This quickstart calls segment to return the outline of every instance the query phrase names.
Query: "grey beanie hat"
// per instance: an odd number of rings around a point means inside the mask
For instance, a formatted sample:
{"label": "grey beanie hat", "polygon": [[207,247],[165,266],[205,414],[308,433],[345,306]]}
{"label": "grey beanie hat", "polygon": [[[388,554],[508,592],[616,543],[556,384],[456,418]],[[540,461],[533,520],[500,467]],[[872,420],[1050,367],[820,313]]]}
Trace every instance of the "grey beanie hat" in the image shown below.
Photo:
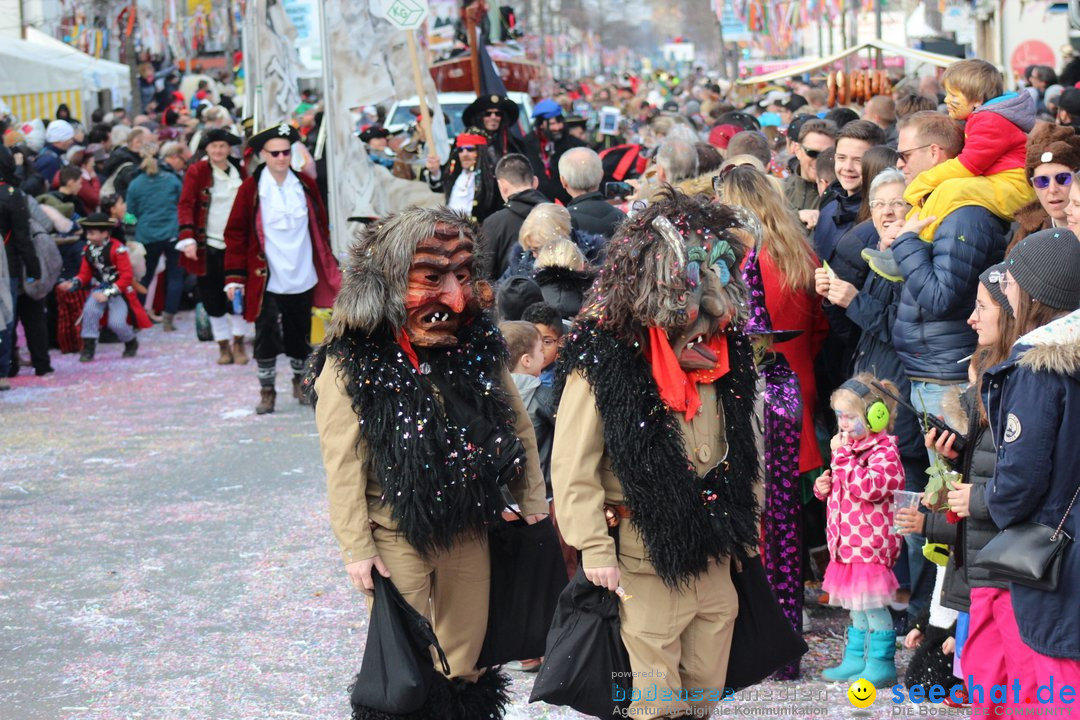
{"label": "grey beanie hat", "polygon": [[1033,300],[1056,309],[1072,311],[1080,307],[1080,241],[1072,231],[1064,228],[1051,228],[1031,234],[1014,247],[1005,260],[1006,268],[1020,287],[1030,295]]}
{"label": "grey beanie hat", "polygon": [[1007,267],[1004,262],[989,266],[979,277],[980,281],[990,294],[994,301],[1006,311],[1009,316],[1014,316],[1014,311],[1007,297],[1001,288],[1000,281],[1004,279]]}

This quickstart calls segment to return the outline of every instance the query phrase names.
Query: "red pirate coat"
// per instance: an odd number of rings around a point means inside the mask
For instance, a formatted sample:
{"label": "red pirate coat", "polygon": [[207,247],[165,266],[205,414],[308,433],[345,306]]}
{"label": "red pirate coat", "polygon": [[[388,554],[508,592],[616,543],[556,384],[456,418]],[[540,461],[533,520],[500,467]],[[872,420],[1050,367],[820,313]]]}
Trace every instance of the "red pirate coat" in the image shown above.
{"label": "red pirate coat", "polygon": [[[258,183],[265,166],[260,166],[252,176],[245,179],[239,189],[225,231],[225,284],[238,283],[244,285],[244,318],[253,323],[260,314],[269,274],[259,202]],[[318,280],[313,292],[312,302],[314,307],[331,308],[341,285],[341,272],[330,246],[327,214],[314,181],[303,175],[291,170],[302,183],[307,200],[310,237],[313,251],[312,257]]]}
{"label": "red pirate coat", "polygon": [[[213,183],[213,171],[209,160],[204,158],[190,166],[185,174],[182,191],[178,205],[179,240],[195,239],[197,247],[197,257],[192,261],[182,254],[179,261],[182,267],[192,275],[200,276],[206,273],[206,226],[211,198],[211,191]],[[230,157],[229,161],[239,170],[242,179],[246,176],[238,163]]]}
{"label": "red pirate coat", "polygon": [[96,286],[115,286],[127,304],[129,311],[128,319],[136,328],[144,329],[153,326],[133,287],[134,275],[126,245],[110,236],[102,251],[98,251],[92,244],[87,243],[83,251],[80,269],[76,278],[81,288],[92,289]]}

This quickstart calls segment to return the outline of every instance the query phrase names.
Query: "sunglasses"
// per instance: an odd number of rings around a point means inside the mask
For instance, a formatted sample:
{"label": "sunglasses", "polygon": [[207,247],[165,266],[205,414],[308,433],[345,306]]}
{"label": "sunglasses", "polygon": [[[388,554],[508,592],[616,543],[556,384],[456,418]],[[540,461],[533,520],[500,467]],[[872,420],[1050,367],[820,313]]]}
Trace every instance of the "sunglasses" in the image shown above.
{"label": "sunglasses", "polygon": [[502,117],[501,111],[495,110],[489,110],[484,113],[484,117]]}
{"label": "sunglasses", "polygon": [[803,146],[803,150],[807,157],[811,159],[817,159],[824,150],[815,150],[804,147]]}
{"label": "sunglasses", "polygon": [[910,155],[916,151],[930,147],[933,143],[925,145],[903,151],[898,151],[897,154],[900,160],[907,164],[910,160]]}
{"label": "sunglasses", "polygon": [[459,146],[459,152],[473,152],[473,153],[477,152],[477,147],[473,145],[468,145],[464,146]]}
{"label": "sunglasses", "polygon": [[1070,186],[1073,181],[1073,174],[1070,172],[1063,172],[1050,175],[1041,175],[1033,176],[1031,180],[1031,185],[1037,189],[1045,189],[1049,187],[1052,181],[1058,185],[1064,187]]}
{"label": "sunglasses", "polygon": [[284,150],[276,150],[272,151],[268,150],[266,152],[272,157],[276,158],[291,155],[291,149],[286,149]]}

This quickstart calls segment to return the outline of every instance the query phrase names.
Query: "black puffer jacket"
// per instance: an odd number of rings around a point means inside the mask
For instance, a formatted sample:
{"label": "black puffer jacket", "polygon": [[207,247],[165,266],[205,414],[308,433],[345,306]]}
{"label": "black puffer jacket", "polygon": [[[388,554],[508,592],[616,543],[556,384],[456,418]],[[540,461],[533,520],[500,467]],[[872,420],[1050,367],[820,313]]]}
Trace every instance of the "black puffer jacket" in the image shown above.
{"label": "black puffer jacket", "polygon": [[518,241],[520,229],[526,217],[536,205],[551,202],[548,198],[536,189],[530,189],[512,195],[507,201],[505,207],[493,213],[483,222],[477,264],[478,275],[482,278],[491,281],[499,279],[509,266],[516,253],[522,251]]}
{"label": "black puffer jacket", "polygon": [[567,209],[570,214],[573,227],[589,233],[602,235],[606,240],[610,240],[621,222],[626,219],[626,215],[608,202],[600,192],[592,192],[577,196],[567,205]]}
{"label": "black puffer jacket", "polygon": [[585,296],[594,280],[591,272],[581,272],[561,267],[544,267],[535,271],[534,279],[540,287],[544,297],[544,302],[559,311],[561,317],[568,320],[573,318],[580,312]]}
{"label": "black puffer jacket", "polygon": [[971,428],[965,433],[969,449],[953,465],[963,476],[963,482],[971,484],[969,507],[971,515],[955,525],[948,524],[943,513],[927,514],[925,534],[929,542],[946,542],[953,548],[947,568],[942,603],[947,607],[966,612],[970,609],[970,588],[977,587],[1007,588],[1009,584],[991,580],[987,571],[972,567],[968,563],[999,531],[989,514],[985,500],[987,483],[993,478],[997,456],[991,431],[979,423],[975,397],[976,387],[971,387],[961,393],[959,387],[949,389],[943,401],[945,419],[954,429]]}

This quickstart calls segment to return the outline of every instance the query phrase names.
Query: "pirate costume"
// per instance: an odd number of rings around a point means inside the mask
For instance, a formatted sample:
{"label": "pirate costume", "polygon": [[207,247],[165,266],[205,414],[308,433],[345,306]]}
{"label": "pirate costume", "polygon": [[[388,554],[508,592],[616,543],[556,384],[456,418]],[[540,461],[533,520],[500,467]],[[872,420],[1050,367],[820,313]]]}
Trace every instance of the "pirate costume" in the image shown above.
{"label": "pirate costume", "polygon": [[[255,323],[254,356],[258,366],[260,402],[256,409],[257,414],[273,413],[276,399],[276,356],[283,351],[289,358],[293,376],[293,396],[303,405],[306,401],[300,387],[305,362],[310,352],[311,312],[313,307],[330,307],[340,287],[340,271],[331,249],[326,212],[314,181],[290,168],[280,185],[264,164],[242,183],[237,193],[225,230],[225,291],[234,288],[243,291],[244,320]],[[249,147],[257,154],[270,139],[288,140],[290,146],[300,138],[295,128],[281,123],[252,136]]]}

